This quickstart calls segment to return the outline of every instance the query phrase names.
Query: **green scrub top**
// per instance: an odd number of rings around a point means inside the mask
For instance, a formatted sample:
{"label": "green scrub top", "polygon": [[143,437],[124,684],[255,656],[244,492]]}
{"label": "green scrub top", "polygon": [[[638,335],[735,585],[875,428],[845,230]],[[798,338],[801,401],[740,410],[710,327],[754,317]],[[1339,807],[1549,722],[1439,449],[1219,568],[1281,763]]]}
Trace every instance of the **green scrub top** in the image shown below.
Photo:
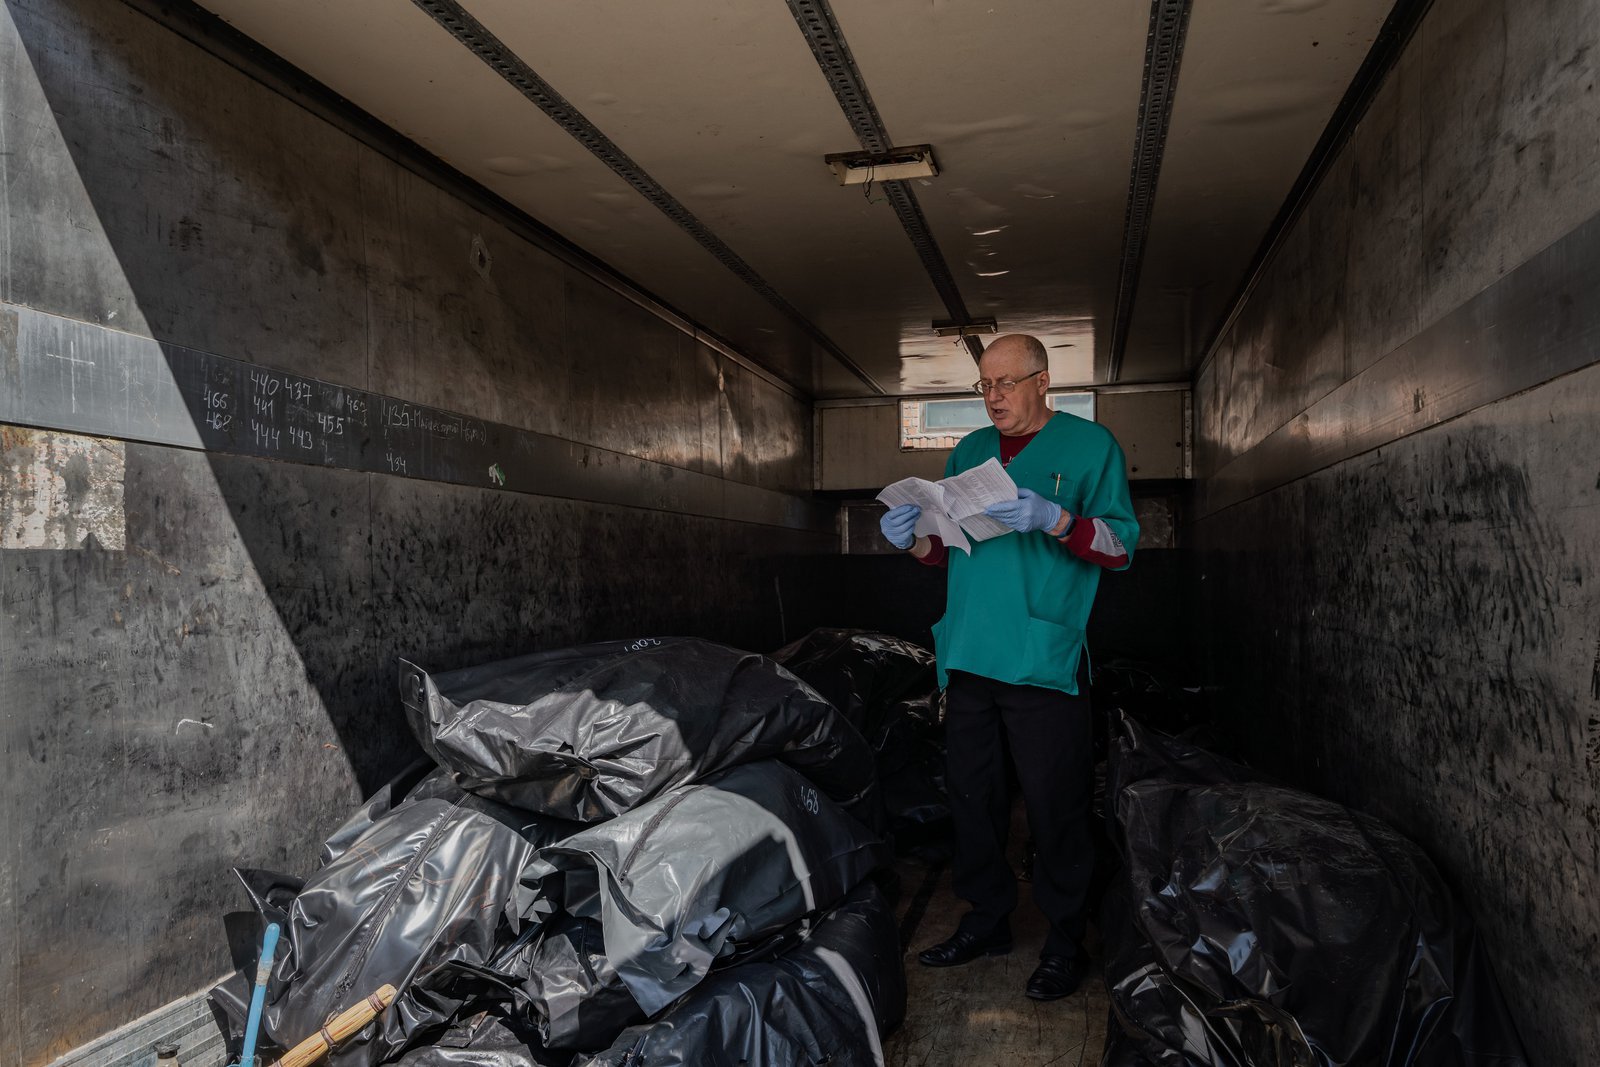
{"label": "green scrub top", "polygon": [[[1052,688],[1076,695],[1079,660],[1084,653],[1086,627],[1102,568],[1075,556],[1045,531],[1008,534],[972,544],[971,555],[949,548],[947,612],[934,628],[939,686],[946,687],[951,669],[1005,682]],[[1140,533],[1129,494],[1124,454],[1112,434],[1101,425],[1058,411],[1005,468],[1014,482],[1056,502],[1081,519],[1102,518],[1123,542],[1130,561]],[[967,435],[957,446],[946,466],[946,478],[999,457],[1000,433],[992,425]]]}

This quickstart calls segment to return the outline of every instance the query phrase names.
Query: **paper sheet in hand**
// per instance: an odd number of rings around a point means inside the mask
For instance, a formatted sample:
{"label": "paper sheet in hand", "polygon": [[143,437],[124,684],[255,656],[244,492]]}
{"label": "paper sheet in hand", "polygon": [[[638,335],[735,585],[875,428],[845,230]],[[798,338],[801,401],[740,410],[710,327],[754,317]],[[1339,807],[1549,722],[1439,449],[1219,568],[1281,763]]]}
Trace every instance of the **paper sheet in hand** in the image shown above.
{"label": "paper sheet in hand", "polygon": [[904,504],[916,504],[923,510],[914,531],[918,535],[939,536],[946,545],[970,553],[970,540],[981,541],[1012,532],[1009,527],[984,514],[984,509],[993,504],[1017,499],[1017,488],[998,460],[992,458],[975,468],[936,483],[918,478],[907,478],[887,486],[876,498],[890,508]]}

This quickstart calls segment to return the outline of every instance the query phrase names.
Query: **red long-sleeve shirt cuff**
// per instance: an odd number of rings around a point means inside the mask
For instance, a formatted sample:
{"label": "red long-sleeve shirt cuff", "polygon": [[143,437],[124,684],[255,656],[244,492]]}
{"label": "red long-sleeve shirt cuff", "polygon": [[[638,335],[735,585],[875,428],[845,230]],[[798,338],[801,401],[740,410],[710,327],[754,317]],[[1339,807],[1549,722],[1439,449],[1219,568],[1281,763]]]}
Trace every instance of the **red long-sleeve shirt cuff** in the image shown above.
{"label": "red long-sleeve shirt cuff", "polygon": [[930,535],[929,540],[932,548],[926,556],[916,557],[920,563],[929,566],[940,567],[946,564],[948,556],[948,550],[941,538],[935,535]]}
{"label": "red long-sleeve shirt cuff", "polygon": [[1127,566],[1130,556],[1122,541],[1103,519],[1078,517],[1066,537],[1060,539],[1069,552],[1088,562],[1110,569],[1116,569]]}

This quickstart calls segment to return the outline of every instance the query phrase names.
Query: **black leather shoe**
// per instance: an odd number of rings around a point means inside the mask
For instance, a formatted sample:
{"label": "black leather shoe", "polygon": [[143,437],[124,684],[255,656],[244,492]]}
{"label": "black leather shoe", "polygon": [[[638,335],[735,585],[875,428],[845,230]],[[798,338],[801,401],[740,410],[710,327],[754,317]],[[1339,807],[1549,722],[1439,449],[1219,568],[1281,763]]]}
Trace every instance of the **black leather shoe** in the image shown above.
{"label": "black leather shoe", "polygon": [[1009,931],[1000,931],[986,936],[982,936],[959,930],[950,938],[919,953],[919,962],[927,966],[945,967],[961,965],[983,956],[994,956],[1003,955],[1011,951],[1012,943]]}
{"label": "black leather shoe", "polygon": [[1042,957],[1038,966],[1028,980],[1025,993],[1029,998],[1045,1001],[1063,998],[1070,995],[1077,990],[1084,976],[1086,968],[1080,960],[1060,955],[1047,955]]}

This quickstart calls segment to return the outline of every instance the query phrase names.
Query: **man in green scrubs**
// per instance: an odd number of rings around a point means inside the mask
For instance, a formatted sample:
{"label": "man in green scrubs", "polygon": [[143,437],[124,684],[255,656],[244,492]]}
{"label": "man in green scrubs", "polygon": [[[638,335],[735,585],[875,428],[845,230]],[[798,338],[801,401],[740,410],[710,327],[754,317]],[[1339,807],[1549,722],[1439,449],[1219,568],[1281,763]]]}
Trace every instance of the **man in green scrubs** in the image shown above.
{"label": "man in green scrubs", "polygon": [[1009,820],[1003,738],[1009,742],[1037,852],[1032,885],[1034,901],[1050,923],[1038,966],[1027,982],[1026,995],[1045,1001],[1075,991],[1085,970],[1081,944],[1093,857],[1088,823],[1093,763],[1085,629],[1102,569],[1126,569],[1138,538],[1122,450],[1106,428],[1049,407],[1046,351],[1036,337],[1009,335],[997,338],[982,355],[975,390],[982,394],[993,426],[972,432],[957,445],[946,467],[947,478],[997,457],[1019,488],[1018,500],[992,506],[988,513],[1016,532],[972,544],[970,555],[913,533],[920,510],[913,504],[890,509],[881,520],[884,537],[930,566],[948,567],[947,612],[934,629],[940,684],[946,688],[947,776],[955,840],[953,889],[972,906],[952,936],[918,955],[927,966],[953,966],[1011,950],[1009,916],[1017,902],[1016,879],[1004,855]]}

